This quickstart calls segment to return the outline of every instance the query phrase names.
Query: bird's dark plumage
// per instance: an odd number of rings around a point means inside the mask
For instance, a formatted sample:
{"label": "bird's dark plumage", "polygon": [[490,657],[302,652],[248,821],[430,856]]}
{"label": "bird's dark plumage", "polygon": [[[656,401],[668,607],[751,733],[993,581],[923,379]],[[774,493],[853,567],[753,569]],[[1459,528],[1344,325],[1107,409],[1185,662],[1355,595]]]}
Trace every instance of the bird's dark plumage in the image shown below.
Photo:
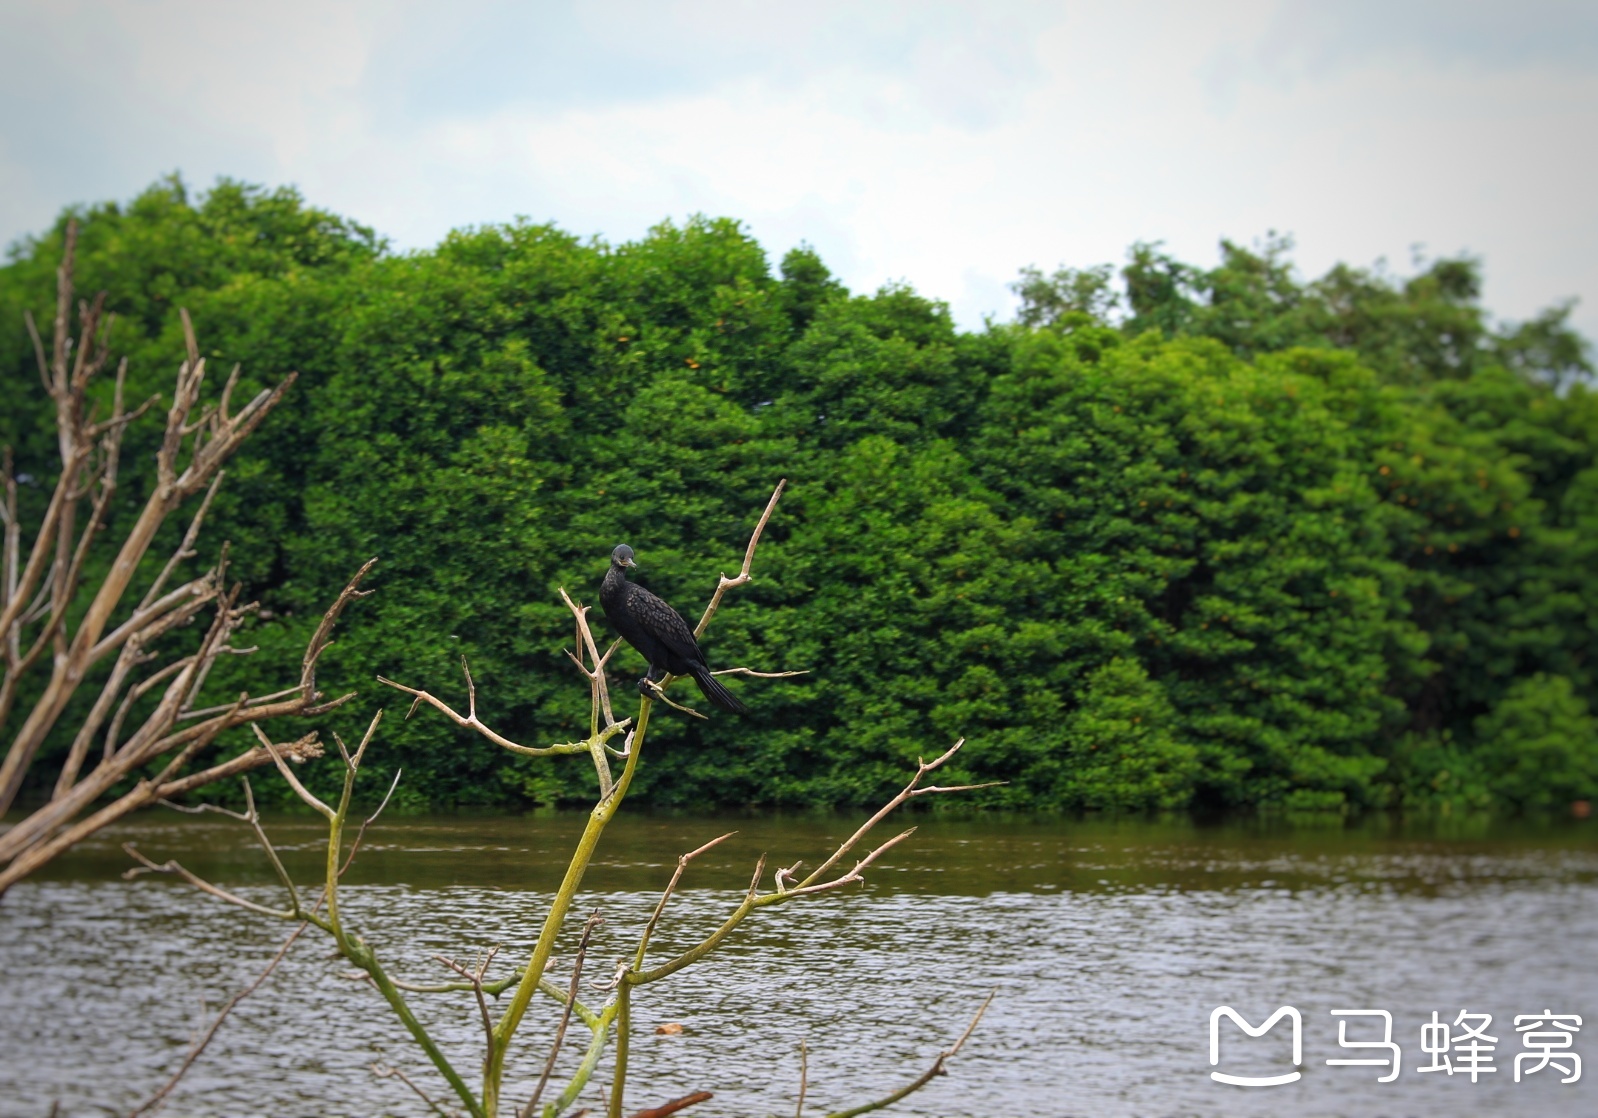
{"label": "bird's dark plumage", "polygon": [[601,585],[600,602],[607,620],[628,643],[645,657],[649,664],[649,671],[639,689],[648,694],[648,683],[660,679],[667,674],[692,676],[705,698],[721,709],[734,713],[744,713],[747,709],[711,672],[698,646],[691,627],[678,612],[658,596],[626,579],[625,568],[635,565],[632,548],[624,544],[614,548],[610,567]]}

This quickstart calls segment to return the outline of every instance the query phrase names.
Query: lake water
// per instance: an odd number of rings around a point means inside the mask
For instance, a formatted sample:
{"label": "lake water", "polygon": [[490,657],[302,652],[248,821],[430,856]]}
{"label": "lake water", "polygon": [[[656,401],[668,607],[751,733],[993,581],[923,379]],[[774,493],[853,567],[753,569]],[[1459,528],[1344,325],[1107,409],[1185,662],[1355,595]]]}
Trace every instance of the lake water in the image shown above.
{"label": "lake water", "polygon": [[[1397,830],[1379,820],[1356,828],[1132,823],[949,821],[929,818],[858,888],[758,912],[708,961],[637,993],[629,1107],[645,1107],[702,1088],[716,1097],[684,1114],[728,1118],[794,1114],[800,1039],[810,1048],[807,1114],[817,1116],[884,1094],[921,1074],[990,991],[998,991],[988,1015],[945,1076],[885,1114],[982,1118],[1169,1116],[1591,1115],[1598,1112],[1598,1067],[1567,1086],[1552,1065],[1515,1083],[1516,1014],[1582,1014],[1573,1052],[1598,1058],[1598,827],[1589,824]],[[167,1078],[204,1015],[258,973],[288,928],[204,897],[168,878],[122,881],[124,840],[267,904],[280,892],[244,827],[225,819],[150,814],[99,838],[0,900],[0,1116],[124,1114]],[[324,937],[307,932],[271,980],[235,1012],[163,1112],[172,1115],[413,1115],[427,1111],[402,1085],[367,1070],[379,1058],[405,1069],[442,1099],[445,1091],[372,989],[348,980]],[[503,944],[501,975],[527,952],[583,817],[387,819],[373,830],[344,892],[348,918],[401,976],[434,982],[448,976],[429,958]],[[621,817],[608,830],[577,911],[602,910],[588,975],[599,979],[632,946],[679,854],[732,827],[741,833],[693,864],[654,941],[654,961],[702,937],[739,899],[756,856],[815,862],[857,819],[702,819]],[[1493,1074],[1423,1073],[1422,1024],[1462,1012],[1492,1014]],[[1256,1025],[1287,1004],[1302,1016],[1303,1078],[1287,1086],[1247,1088],[1212,1082],[1211,1070],[1257,1076],[1293,1071],[1288,1019],[1255,1041],[1226,1022],[1219,1069],[1209,1065],[1210,1013],[1229,1005]],[[1328,1066],[1326,1060],[1374,1055],[1338,1047],[1337,1009],[1389,1010],[1402,1053],[1397,1081],[1376,1083],[1384,1068]],[[412,998],[470,1082],[482,1029],[469,993]],[[536,1001],[510,1079],[518,1103],[531,1091],[559,1007]],[[307,819],[270,823],[299,881],[315,880],[319,829]],[[1381,1039],[1379,1020],[1351,1018],[1348,1039]],[[564,986],[579,918],[551,974]],[[608,1059],[581,1104],[598,1106]]]}

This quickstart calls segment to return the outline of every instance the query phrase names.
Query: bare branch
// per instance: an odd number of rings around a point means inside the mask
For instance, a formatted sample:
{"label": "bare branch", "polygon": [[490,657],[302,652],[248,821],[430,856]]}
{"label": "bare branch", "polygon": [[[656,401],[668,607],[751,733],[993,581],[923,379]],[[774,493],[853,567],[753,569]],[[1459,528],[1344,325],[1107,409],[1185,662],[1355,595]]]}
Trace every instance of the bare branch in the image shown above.
{"label": "bare branch", "polygon": [[[246,706],[259,705],[275,701],[289,695],[299,694],[301,687],[297,685],[270,694],[251,698]],[[213,715],[233,708],[231,704],[223,704],[203,709],[184,711],[179,717],[180,722],[198,718]]]}
{"label": "bare branch", "polygon": [[[95,437],[124,428],[140,418],[161,401],[162,397],[158,393],[148,398],[134,411],[117,414],[111,418],[89,427],[87,433]],[[123,358],[123,368],[127,360]]]}
{"label": "bare branch", "polygon": [[327,610],[308,644],[302,663],[301,681],[302,703],[314,704],[298,712],[305,714],[321,714],[339,705],[352,696],[345,696],[328,703],[319,703],[322,694],[316,689],[315,673],[319,658],[331,642],[331,634],[335,624],[350,601],[368,596],[374,591],[360,591],[360,584],[378,560],[374,557],[362,565]]}
{"label": "bare branch", "polygon": [[788,678],[802,675],[810,674],[808,670],[798,670],[771,672],[758,671],[745,667],[736,667],[712,671],[712,675],[724,675],[737,674],[760,678]]}
{"label": "bare branch", "polygon": [[131,843],[123,843],[122,848],[131,857],[140,863],[143,868],[136,868],[123,872],[124,880],[146,872],[175,875],[180,877],[194,887],[219,899],[257,913],[279,919],[292,920],[299,914],[294,910],[278,910],[263,906],[222,889],[199,877],[172,859],[159,865],[147,858]]}
{"label": "bare branch", "polygon": [[111,722],[107,732],[103,753],[108,759],[116,753],[116,745],[124,718],[135,702],[154,687],[173,676],[188,669],[194,662],[194,657],[184,657],[165,666],[130,689],[124,698]]}
{"label": "bare branch", "polygon": [[287,938],[266,966],[249,985],[233,995],[221,1008],[202,1037],[193,1045],[181,1065],[159,1090],[129,1114],[129,1118],[137,1118],[160,1107],[208,1046],[227,1017],[238,1004],[258,990],[275,970],[292,946],[310,924],[300,923]]}
{"label": "bare branch", "polygon": [[[157,797],[163,799],[185,794],[200,786],[274,763],[272,753],[260,747],[254,747],[226,761],[187,777],[163,783],[157,789]],[[299,763],[320,757],[324,749],[313,730],[296,741],[278,747],[292,760]]]}
{"label": "bare branch", "polygon": [[49,364],[45,356],[43,345],[36,323],[30,310],[24,310],[24,318],[33,346],[41,382],[47,393],[52,392]]}
{"label": "bare branch", "polygon": [[635,1112],[630,1118],[666,1118],[700,1102],[707,1101],[714,1097],[711,1091],[697,1091],[656,1107],[643,1109]]}
{"label": "bare branch", "polygon": [[726,833],[708,842],[692,851],[679,856],[675,870],[652,914],[641,937],[635,956],[633,969],[637,970],[642,968],[648,943],[668,901],[685,870],[689,862],[699,855],[715,847],[737,833],[737,831]]}
{"label": "bare branch", "polygon": [[699,711],[676,702],[668,697],[661,684],[651,680],[649,684],[653,698],[678,711],[703,720],[708,720],[708,716]]}
{"label": "bare branch", "polygon": [[[601,798],[608,797],[613,786],[613,780],[606,754],[612,752],[606,743],[618,728],[629,723],[629,718],[618,723],[614,716],[609,693],[606,665],[622,643],[618,638],[603,655],[599,654],[587,617],[588,607],[576,604],[562,586],[559,592],[564,603],[573,615],[578,654],[567,653],[590,684],[590,734],[588,742],[600,787]],[[591,671],[585,665],[584,654],[595,664]]]}
{"label": "bare branch", "polygon": [[472,730],[505,749],[527,756],[547,756],[591,752],[587,742],[563,743],[546,747],[529,747],[510,741],[477,720],[474,716],[463,716],[427,691],[411,688],[380,675],[376,677],[380,683],[415,697],[407,717],[414,712],[417,706],[424,702],[438,710],[458,725]]}
{"label": "bare branch", "polygon": [[[58,777],[54,799],[58,800],[72,788],[87,754],[90,742],[103,725],[123,685],[136,666],[148,659],[144,649],[168,631],[186,624],[216,595],[215,581],[209,581],[206,590],[200,595],[153,619],[147,627],[129,637],[123,646],[101,692],[77,733]],[[214,707],[209,713],[214,714],[234,710],[234,703]],[[107,737],[107,744],[113,743],[119,731],[114,729]]]}
{"label": "bare branch", "polygon": [[768,894],[763,900],[773,901],[832,890],[847,884],[863,881],[862,872],[883,854],[909,837],[917,828],[911,827],[878,846],[858,861],[849,872],[837,878],[812,885],[802,884],[796,887],[777,894]]}
{"label": "bare branch", "polygon": [[340,879],[353,862],[362,842],[367,828],[382,814],[399,783],[404,769],[398,769],[384,798],[370,816],[363,820],[358,830],[349,852],[339,872]]}
{"label": "bare branch", "polygon": [[806,1042],[801,1038],[800,1049],[800,1079],[795,1118],[803,1118],[803,1110],[807,1088],[808,1055]]}
{"label": "bare branch", "polygon": [[468,717],[470,721],[476,722],[476,693],[475,684],[470,672],[467,659],[463,653],[460,658],[463,674],[467,685],[469,710]]}
{"label": "bare branch", "polygon": [[903,790],[872,816],[822,864],[801,882],[801,886],[808,886],[814,883],[847,854],[849,850],[883,818],[907,800],[918,794],[915,790],[924,776],[940,767],[955,755],[964,745],[963,737],[943,754],[929,764],[918,760],[918,770]]}
{"label": "bare branch", "polygon": [[[574,616],[575,627],[581,648],[586,650],[588,657],[595,665],[592,671],[586,668],[579,657],[572,657],[583,674],[589,679],[599,712],[603,715],[605,727],[615,724],[609,695],[605,666],[622,643],[618,638],[601,657],[586,618],[589,607],[576,605],[562,586],[559,591],[563,601]],[[592,727],[591,733],[599,728],[597,724]]]}
{"label": "bare branch", "polygon": [[[276,874],[289,896],[293,910],[298,914],[302,907],[298,890],[261,824],[249,779],[241,778],[246,800],[246,811],[241,817],[237,813],[227,812],[250,825],[256,838],[272,865]],[[319,899],[316,908],[320,907],[323,900]]]}
{"label": "bare branch", "polygon": [[202,604],[219,594],[221,585],[220,572],[214,568],[202,575],[170,591],[159,599],[137,610],[122,624],[101,639],[89,653],[88,663],[95,663],[110,651],[124,645],[162,620],[171,612],[187,606],[199,607],[194,602]]}
{"label": "bare branch", "polygon": [[623,978],[630,985],[642,985],[662,979],[690,965],[712,951],[747,917],[757,908],[784,903],[797,897],[832,891],[863,880],[863,872],[885,853],[906,839],[916,828],[911,828],[883,843],[858,860],[848,872],[831,879],[823,878],[891,810],[916,795],[966,790],[987,785],[917,788],[919,781],[954,755],[964,739],[931,763],[919,762],[917,772],[904,789],[836,849],[823,865],[794,887],[786,887],[799,864],[778,871],[776,892],[758,894],[759,879],[765,864],[764,854],[756,868],[756,875],[743,901],[709,936],[661,965],[646,971],[636,964]]}
{"label": "bare branch", "polygon": [[[20,831],[25,831],[10,862],[0,873],[0,894],[20,879],[88,836],[136,809],[158,801],[163,795],[171,795],[205,782],[207,776],[192,776],[182,781],[168,781],[169,777],[198,751],[208,746],[229,722],[225,716],[201,728],[203,732],[189,737],[182,748],[153,780],[139,780],[132,789],[84,819],[58,830],[40,829],[43,811],[36,812],[0,837],[0,841],[9,840]],[[253,763],[247,758],[237,758],[211,771],[218,777],[241,771]],[[314,754],[302,740],[288,747],[297,759]],[[133,762],[100,767],[124,774],[137,767]],[[66,799],[82,796],[83,786],[73,789]]]}
{"label": "bare branch", "polygon": [[[349,762],[350,767],[353,771],[358,771],[364,755],[384,716],[384,708],[379,708],[372,717],[354,756]],[[384,802],[386,805],[387,797]]]}
{"label": "bare branch", "polygon": [[303,801],[330,820],[336,819],[336,812],[307,789],[289,767],[285,759],[278,753],[277,749],[257,723],[251,723],[250,727],[262,745],[267,751],[290,786]]}
{"label": "bare branch", "polygon": [[[55,406],[61,469],[53,497],[20,578],[11,563],[0,608],[0,646],[8,647],[18,635],[14,628],[49,565],[50,639],[54,652],[48,680],[35,690],[32,708],[0,763],[0,814],[12,805],[34,760],[96,660],[153,620],[141,607],[109,645],[101,641],[164,521],[192,494],[213,483],[228,455],[258,426],[294,379],[292,375],[226,423],[212,419],[209,441],[195,431],[192,462],[180,477],[175,470],[205,371],[195,344],[179,371],[156,463],[156,476],[141,511],[129,521],[126,534],[85,607],[75,601],[90,546],[106,518],[115,486],[122,434],[139,412],[128,414],[123,407],[127,364],[119,363],[110,419],[98,424],[85,396],[88,383],[107,364],[110,326],[103,293],[79,309],[80,337],[74,349],[70,335],[75,234],[70,234],[58,274],[52,350],[43,379]],[[216,655],[238,651],[219,638],[184,676],[189,693],[173,693],[140,739],[138,752],[164,733],[168,723],[193,697]],[[84,524],[78,524],[77,504],[98,482],[98,492]],[[100,467],[88,482],[79,477],[98,448]],[[191,549],[202,509],[173,562]],[[164,584],[165,572],[142,606],[152,606]],[[53,801],[45,809],[58,823],[62,806]],[[70,780],[57,782],[66,798],[75,788]],[[38,339],[34,355],[43,360],[43,340]],[[187,341],[193,342],[192,324],[186,324]],[[314,713],[304,702],[295,713]]]}
{"label": "bare branch", "polygon": [[74,454],[63,466],[61,475],[29,552],[29,558],[10,594],[9,599],[0,611],[0,635],[9,632],[23,610],[24,602],[31,599],[47,566],[51,565],[52,554],[57,533],[78,469],[82,463],[82,455]]}
{"label": "bare branch", "polygon": [[781,479],[775,488],[750,538],[739,574],[731,579],[721,574],[717,587],[705,612],[694,630],[695,639],[702,636],[715,614],[727,589],[745,584],[751,580],[750,568],[762,534],[778,502],[786,484],[786,479]]}
{"label": "bare branch", "polygon": [[455,1112],[446,1109],[434,1100],[401,1070],[387,1065],[378,1060],[369,1065],[373,1073],[380,1078],[396,1077],[408,1086],[433,1112],[446,1118],[454,1118]]}
{"label": "bare branch", "polygon": [[924,1086],[937,1076],[945,1074],[945,1064],[957,1054],[972,1034],[995,995],[996,991],[989,993],[965,1030],[952,1046],[940,1052],[931,1068],[911,1084],[883,1098],[859,1107],[833,1113],[827,1118],[851,1118],[887,1107],[900,1100]]}
{"label": "bare branch", "polygon": [[226,475],[226,471],[219,470],[207,490],[181,541],[147,591],[135,613],[144,612],[158,598],[164,585],[178,564],[196,554],[194,547],[202,524],[217,491]]}
{"label": "bare branch", "polygon": [[495,1043],[493,1031],[493,1024],[484,995],[484,976],[488,967],[499,950],[499,945],[492,945],[474,968],[468,969],[455,961],[439,955],[432,956],[435,960],[466,979],[467,983],[474,993],[484,1027],[487,1044],[487,1051],[492,1052]]}

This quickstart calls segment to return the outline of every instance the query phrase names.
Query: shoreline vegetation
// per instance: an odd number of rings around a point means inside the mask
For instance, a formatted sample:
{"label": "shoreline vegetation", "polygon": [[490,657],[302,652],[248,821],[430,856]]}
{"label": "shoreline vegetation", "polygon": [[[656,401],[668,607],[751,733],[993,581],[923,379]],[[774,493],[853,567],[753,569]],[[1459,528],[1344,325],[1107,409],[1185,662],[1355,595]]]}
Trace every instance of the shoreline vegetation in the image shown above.
{"label": "shoreline vegetation", "polygon": [[[372,230],[310,206],[295,193],[223,181],[201,194],[170,178],[130,202],[74,209],[0,268],[0,441],[13,447],[22,521],[35,524],[50,493],[54,429],[22,313],[47,322],[68,216],[79,221],[78,290],[105,291],[132,401],[166,390],[187,349],[180,306],[192,313],[213,366],[243,365],[239,398],[299,378],[229,465],[196,551],[212,563],[227,540],[229,571],[262,606],[235,638],[260,652],[218,660],[206,684],[216,703],[296,668],[311,632],[352,571],[376,554],[370,597],[327,649],[319,670],[363,708],[386,701],[376,675],[457,690],[463,654],[484,694],[484,719],[519,741],[582,736],[588,709],[565,679],[572,627],[557,587],[592,605],[611,548],[624,538],[637,549],[641,581],[670,601],[693,601],[739,564],[751,505],[789,478],[755,578],[727,608],[707,649],[717,661],[815,674],[734,687],[753,713],[706,722],[663,711],[630,799],[653,810],[860,808],[891,794],[926,742],[968,737],[950,782],[1010,781],[970,797],[993,811],[1563,811],[1598,794],[1598,408],[1590,347],[1558,306],[1522,324],[1495,324],[1480,303],[1480,262],[1465,257],[1418,261],[1410,274],[1340,266],[1313,280],[1294,271],[1287,240],[1223,247],[1209,269],[1136,244],[1123,266],[1022,272],[1018,320],[960,332],[943,305],[900,285],[854,295],[804,246],[773,262],[735,221],[695,217],[617,246],[524,221],[459,231],[431,250],[396,254]],[[570,808],[588,798],[573,767],[530,767],[423,719],[390,721],[370,784],[407,770],[390,810]],[[87,711],[68,710],[41,749],[23,798],[45,797]],[[160,423],[128,424],[121,455],[131,464],[156,454]],[[105,520],[113,537],[144,499],[132,468]],[[305,767],[310,792],[337,795],[336,766]],[[149,550],[155,565],[181,541],[181,513]],[[627,648],[617,654],[617,685],[644,672]]]}

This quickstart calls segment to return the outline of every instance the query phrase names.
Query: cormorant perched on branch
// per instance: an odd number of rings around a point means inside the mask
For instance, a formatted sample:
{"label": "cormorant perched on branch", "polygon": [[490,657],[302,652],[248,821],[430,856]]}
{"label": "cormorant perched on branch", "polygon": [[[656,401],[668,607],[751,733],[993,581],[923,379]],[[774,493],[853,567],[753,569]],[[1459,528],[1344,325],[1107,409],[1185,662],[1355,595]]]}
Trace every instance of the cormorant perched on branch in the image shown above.
{"label": "cormorant perched on branch", "polygon": [[609,569],[600,589],[600,602],[607,620],[630,645],[644,656],[649,664],[649,671],[640,683],[640,691],[647,695],[652,693],[649,685],[667,674],[692,676],[705,698],[718,707],[731,713],[745,713],[748,709],[712,675],[691,628],[679,613],[658,596],[626,579],[625,568],[636,567],[633,550],[623,543],[614,549]]}

